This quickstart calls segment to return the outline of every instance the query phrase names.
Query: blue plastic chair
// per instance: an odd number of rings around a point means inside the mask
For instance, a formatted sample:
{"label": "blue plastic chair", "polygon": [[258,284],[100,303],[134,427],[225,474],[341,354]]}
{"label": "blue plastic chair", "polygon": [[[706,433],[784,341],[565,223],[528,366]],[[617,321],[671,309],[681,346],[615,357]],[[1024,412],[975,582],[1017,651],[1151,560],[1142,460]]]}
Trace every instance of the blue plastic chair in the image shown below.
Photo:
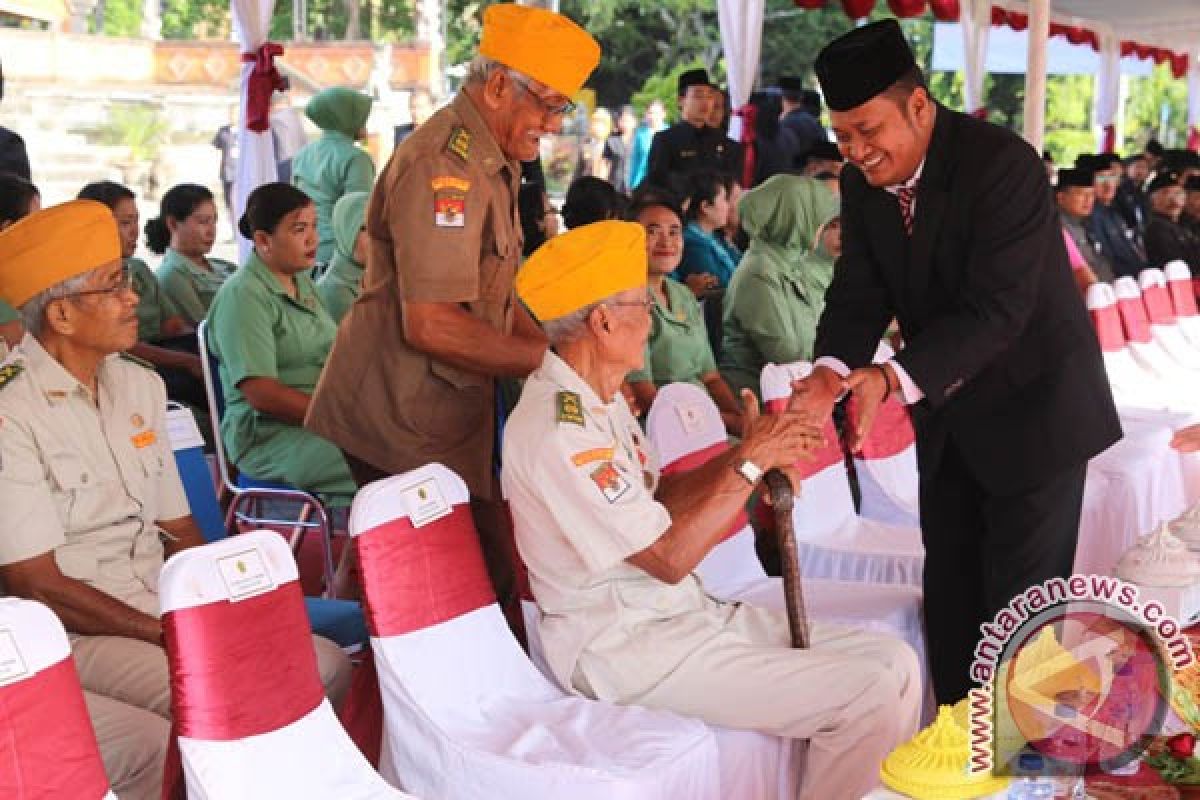
{"label": "blue plastic chair", "polygon": [[[233,531],[238,524],[256,527],[289,527],[294,531],[289,541],[296,553],[308,531],[319,532],[322,543],[323,596],[332,598],[335,586],[335,574],[332,555],[332,525],[327,507],[318,497],[300,489],[280,483],[258,480],[251,476],[238,474],[235,481],[232,467],[225,453],[220,427],[225,407],[218,362],[207,342],[207,320],[202,320],[197,329],[203,376],[213,432],[214,448],[222,484],[232,497],[225,526],[226,530]],[[279,520],[266,516],[263,510],[263,500],[299,503],[302,509],[296,520]]]}
{"label": "blue plastic chair", "polygon": [[[206,541],[211,542],[226,538],[231,532],[221,511],[218,499],[201,443],[178,442],[173,438],[172,443],[176,462],[193,517]],[[304,598],[312,631],[335,642],[345,650],[354,652],[362,648],[369,638],[361,606],[357,601],[323,598]],[[186,415],[186,419],[178,418],[177,429],[183,429],[185,423],[195,429],[194,417],[188,408],[171,403],[169,407],[168,416]]]}

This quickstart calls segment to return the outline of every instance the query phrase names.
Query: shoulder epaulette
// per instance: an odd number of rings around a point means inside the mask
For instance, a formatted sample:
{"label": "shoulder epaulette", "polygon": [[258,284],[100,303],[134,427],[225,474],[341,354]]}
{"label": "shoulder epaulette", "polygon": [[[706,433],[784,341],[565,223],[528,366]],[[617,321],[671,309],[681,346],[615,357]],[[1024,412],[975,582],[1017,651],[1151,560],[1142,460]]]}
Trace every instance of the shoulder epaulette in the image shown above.
{"label": "shoulder epaulette", "polygon": [[469,156],[471,137],[471,133],[464,127],[461,126],[454,128],[447,142],[447,150],[458,157],[465,162],[469,160]]}
{"label": "shoulder epaulette", "polygon": [[24,371],[24,365],[19,361],[12,361],[0,365],[0,389],[2,389],[10,383],[19,375]]}
{"label": "shoulder epaulette", "polygon": [[149,370],[154,371],[155,369],[152,363],[126,352],[122,352],[119,354],[121,359],[137,365]]}
{"label": "shoulder epaulette", "polygon": [[586,424],[583,414],[581,398],[578,393],[569,391],[557,391],[556,396],[556,419],[558,423],[569,423],[582,427]]}

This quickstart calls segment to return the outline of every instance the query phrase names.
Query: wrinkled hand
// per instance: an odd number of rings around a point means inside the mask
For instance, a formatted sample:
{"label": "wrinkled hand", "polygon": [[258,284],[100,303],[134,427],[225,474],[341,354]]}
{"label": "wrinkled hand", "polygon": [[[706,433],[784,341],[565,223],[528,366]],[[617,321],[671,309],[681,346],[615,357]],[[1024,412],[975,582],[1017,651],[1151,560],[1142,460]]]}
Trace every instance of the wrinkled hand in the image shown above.
{"label": "wrinkled hand", "polygon": [[822,424],[830,418],[836,401],[846,386],[844,381],[832,370],[823,366],[815,368],[809,377],[792,382],[792,394],[788,404],[788,410],[807,413],[815,421]]}
{"label": "wrinkled hand", "polygon": [[1200,451],[1200,425],[1193,425],[1176,431],[1170,443],[1171,447],[1183,453],[1190,453]]}
{"label": "wrinkled hand", "polygon": [[812,415],[804,411],[788,410],[780,414],[760,415],[757,399],[751,391],[743,390],[741,394],[743,409],[742,416],[744,436],[739,448],[741,456],[764,470],[780,467],[789,467],[802,459],[811,460],[815,451],[825,445],[822,425],[815,423]]}
{"label": "wrinkled hand", "polygon": [[685,277],[685,283],[697,298],[701,297],[709,290],[718,287],[718,280],[715,275],[708,273],[693,273]]}
{"label": "wrinkled hand", "polygon": [[[856,400],[853,427],[849,445],[852,452],[858,452],[870,431],[880,407],[889,391],[888,378],[881,369],[872,366],[855,370],[846,377],[846,384]],[[885,365],[882,370],[890,370]]]}

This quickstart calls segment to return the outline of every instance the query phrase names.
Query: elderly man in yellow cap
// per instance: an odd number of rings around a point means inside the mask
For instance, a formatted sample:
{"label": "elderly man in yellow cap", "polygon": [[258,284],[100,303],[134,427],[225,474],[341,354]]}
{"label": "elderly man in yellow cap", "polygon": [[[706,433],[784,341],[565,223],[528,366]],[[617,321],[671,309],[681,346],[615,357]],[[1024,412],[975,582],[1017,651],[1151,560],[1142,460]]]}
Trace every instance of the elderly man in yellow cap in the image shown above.
{"label": "elderly man in yellow cap", "polygon": [[[190,512],[165,429],[165,386],[153,370],[119,354],[137,342],[137,297],[122,261],[116,224],[107,206],[90,200],[78,200],[37,212],[0,233],[0,298],[20,310],[27,334],[0,369],[0,583],[6,593],[41,601],[58,614],[72,638],[72,649],[109,779],[121,800],[158,798],[169,731],[170,694],[156,583],[165,555],[204,542]],[[314,637],[322,677],[328,691],[342,693],[349,682],[348,661],[334,643]]]}
{"label": "elderly man in yellow cap", "polygon": [[907,644],[885,637],[815,625],[811,650],[793,650],[783,613],[711,599],[692,570],[725,535],[767,469],[793,464],[820,442],[820,429],[796,412],[760,417],[753,393],[744,390],[745,436],[739,444],[699,469],[669,478],[660,477],[657,461],[619,389],[625,375],[641,366],[650,323],[644,232],[634,223],[604,222],[581,227],[544,244],[523,266],[516,283],[519,296],[542,323],[551,345],[539,369],[531,375],[505,430],[503,483],[514,517],[516,537],[541,614],[539,628],[547,662],[561,685],[602,701],[664,708],[717,725],[811,740],[801,797],[815,799],[860,798],[875,785],[882,757],[916,730],[922,685],[916,657]]}
{"label": "elderly man in yellow cap", "polygon": [[496,377],[524,377],[541,364],[546,338],[513,297],[513,279],[523,248],[516,202],[522,162],[538,158],[540,137],[558,132],[576,94],[597,64],[601,50],[593,38],[567,17],[538,8],[499,3],[485,10],[479,54],[471,63],[464,88],[448,106],[434,115],[396,149],[370,199],[366,227],[370,242],[362,294],[343,321],[307,414],[305,426],[341,447],[359,485],[436,461],[455,469],[468,484],[482,545],[502,604],[513,599],[507,527],[495,473]]}

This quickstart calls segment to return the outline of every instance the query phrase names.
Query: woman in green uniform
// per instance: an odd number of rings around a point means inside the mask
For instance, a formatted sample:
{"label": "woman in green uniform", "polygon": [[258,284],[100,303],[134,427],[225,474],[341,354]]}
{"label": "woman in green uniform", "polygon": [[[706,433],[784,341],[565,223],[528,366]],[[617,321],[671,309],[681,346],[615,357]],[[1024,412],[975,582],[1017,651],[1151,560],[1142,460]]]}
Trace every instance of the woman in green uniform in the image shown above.
{"label": "woman in green uniform", "polygon": [[255,247],[245,264],[220,288],[209,312],[208,344],[217,359],[226,407],[221,424],[222,439],[229,457],[242,473],[259,480],[280,482],[323,495],[332,505],[348,505],[356,487],[339,448],[302,427],[312,393],[333,342],[337,327],[320,301],[309,273],[317,253],[316,211],[313,203],[301,190],[283,183],[269,183],[252,191],[238,229]]}
{"label": "woman in green uniform", "polygon": [[319,239],[317,264],[328,264],[334,253],[335,243],[332,218],[333,208],[341,197],[352,192],[370,192],[375,178],[375,167],[370,155],[355,143],[365,137],[367,120],[372,106],[372,97],[344,87],[333,87],[320,92],[308,102],[304,113],[322,130],[322,135],[299,151],[292,161],[292,183],[306,193],[316,204]]}
{"label": "woman in green uniform", "polygon": [[334,322],[339,323],[361,291],[361,283],[365,266],[368,239],[365,229],[365,215],[369,192],[353,192],[340,198],[334,207],[332,219],[335,239],[335,251],[329,267],[317,282],[316,289]]}
{"label": "woman in green uniform", "polygon": [[201,410],[207,409],[198,349],[193,327],[185,320],[162,290],[150,268],[135,255],[139,230],[139,214],[134,193],[123,185],[110,181],[99,181],[85,185],[77,198],[95,200],[109,207],[117,223],[123,261],[138,297],[138,342],[128,352],[152,364],[164,381],[169,398]]}
{"label": "woman in green uniform", "polygon": [[[0,232],[6,228],[41,208],[40,192],[34,184],[12,173],[0,173]],[[17,346],[24,334],[24,329],[19,312],[6,302],[0,299],[0,358],[8,348]]]}
{"label": "woman in green uniform", "polygon": [[227,277],[235,271],[236,265],[223,260],[208,257],[216,238],[217,209],[211,191],[197,184],[180,184],[171,188],[162,198],[159,216],[148,221],[145,227],[147,245],[150,250],[164,256],[157,270],[157,277],[165,298],[174,306],[188,324],[194,326],[205,317],[214,296]]}
{"label": "woman in green uniform", "polygon": [[824,295],[833,277],[834,258],[819,246],[821,232],[839,215],[837,200],[825,185],[811,178],[778,174],[744,195],[738,206],[742,225],[750,237],[749,247],[725,295],[721,372],[736,391],[749,387],[758,395],[760,371],[768,363],[786,363],[812,359],[817,324],[824,306]]}
{"label": "woman in green uniform", "polygon": [[706,389],[720,410],[730,434],[740,435],[742,419],[740,408],[728,385],[718,371],[708,339],[700,305],[689,288],[669,277],[679,264],[683,249],[683,219],[680,210],[663,200],[652,200],[631,209],[630,218],[645,228],[649,273],[648,286],[654,302],[651,312],[651,326],[642,369],[629,374],[626,379],[641,409],[649,409],[659,387],[674,382],[693,383]]}

